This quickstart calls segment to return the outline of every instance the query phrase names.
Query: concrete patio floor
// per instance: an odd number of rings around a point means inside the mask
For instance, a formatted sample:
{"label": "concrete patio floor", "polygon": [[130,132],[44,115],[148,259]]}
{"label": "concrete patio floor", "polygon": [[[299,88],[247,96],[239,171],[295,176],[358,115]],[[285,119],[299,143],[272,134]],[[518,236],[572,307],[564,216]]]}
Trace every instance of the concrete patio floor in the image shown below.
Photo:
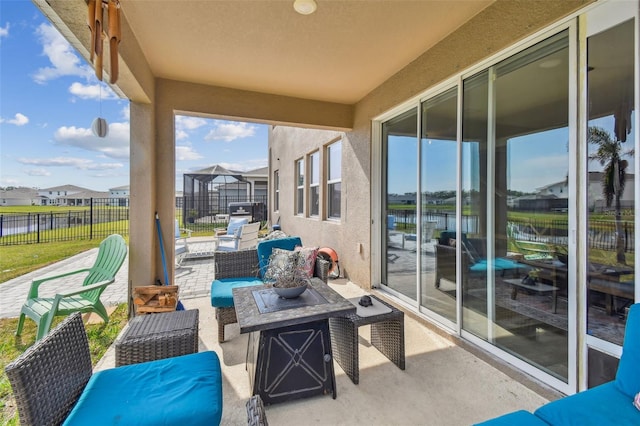
{"label": "concrete patio floor", "polygon": [[[270,425],[300,425],[323,424],[348,425],[470,425],[517,409],[534,410],[559,394],[471,345],[440,330],[414,314],[405,312],[406,368],[403,372],[369,344],[369,326],[359,328],[360,344],[360,384],[355,386],[335,362],[337,400],[327,395],[267,406],[266,411]],[[217,353],[221,361],[223,376],[224,409],[222,425],[246,425],[245,403],[251,395],[245,363],[247,335],[240,335],[237,323],[226,327],[227,342],[217,343],[217,326],[213,309],[210,304],[208,293],[214,270],[211,258],[184,261],[183,268],[176,270],[175,284],[180,285],[182,302],[186,309],[199,309],[200,325],[199,329],[200,351],[211,350]],[[43,276],[41,271],[0,285],[0,317],[13,316],[26,296],[28,285],[33,276]],[[344,297],[354,297],[365,293],[359,287],[345,279],[330,280],[330,286]],[[86,253],[46,268],[46,275],[73,269],[77,263],[90,262],[91,253]],[[108,302],[113,303],[126,300],[126,278],[109,287]],[[115,363],[113,346],[98,364],[96,370],[113,367]],[[126,277],[127,266],[119,273]],[[382,292],[374,293],[389,301]]]}

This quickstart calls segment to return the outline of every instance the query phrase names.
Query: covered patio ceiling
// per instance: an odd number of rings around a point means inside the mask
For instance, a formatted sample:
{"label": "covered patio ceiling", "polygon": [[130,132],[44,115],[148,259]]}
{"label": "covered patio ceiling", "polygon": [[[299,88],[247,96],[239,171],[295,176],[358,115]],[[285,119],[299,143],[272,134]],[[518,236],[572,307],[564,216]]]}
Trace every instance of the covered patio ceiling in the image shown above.
{"label": "covered patio ceiling", "polygon": [[[121,0],[123,31],[120,47],[120,76],[114,90],[133,101],[146,102],[146,95],[134,79],[136,61],[145,60],[152,73],[152,77],[340,104],[354,104],[408,64],[491,4],[494,0],[457,0],[454,7],[450,1],[432,0],[357,1],[317,0],[317,11],[310,15],[300,15],[293,9],[293,0],[139,1]],[[86,22],[86,0],[33,0],[88,61],[89,31]],[[105,55],[105,74],[109,71],[108,55]]]}

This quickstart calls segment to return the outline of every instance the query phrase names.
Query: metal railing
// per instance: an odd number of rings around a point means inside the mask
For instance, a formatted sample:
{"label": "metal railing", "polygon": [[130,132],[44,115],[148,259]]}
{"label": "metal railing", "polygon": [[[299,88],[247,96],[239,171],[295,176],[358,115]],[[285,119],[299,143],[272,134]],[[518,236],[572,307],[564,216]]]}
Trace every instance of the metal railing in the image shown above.
{"label": "metal railing", "polygon": [[123,200],[110,198],[100,199],[92,198],[87,207],[77,207],[67,211],[33,212],[3,212],[0,216],[0,245],[6,245],[27,244],[85,239],[102,239],[111,234],[116,233],[123,235],[127,235],[129,231],[129,209],[128,205],[121,206]]}

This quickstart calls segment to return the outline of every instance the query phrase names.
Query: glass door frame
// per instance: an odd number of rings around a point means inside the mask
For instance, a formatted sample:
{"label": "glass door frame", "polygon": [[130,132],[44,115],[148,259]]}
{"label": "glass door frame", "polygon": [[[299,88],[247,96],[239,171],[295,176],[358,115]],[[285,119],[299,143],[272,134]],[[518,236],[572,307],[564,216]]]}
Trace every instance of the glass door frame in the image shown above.
{"label": "glass door frame", "polygon": [[[586,152],[587,148],[588,117],[587,78],[587,39],[626,21],[634,19],[634,36],[635,46],[634,69],[634,82],[635,88],[634,103],[635,119],[632,125],[635,143],[635,152],[640,154],[640,120],[639,116],[640,96],[640,45],[639,14],[640,2],[608,1],[593,7],[580,16],[580,27],[585,29],[580,33],[580,83],[581,87],[579,103],[580,107],[580,134],[581,146]],[[617,358],[622,355],[622,347],[594,336],[587,334],[587,290],[585,285],[579,293],[580,303],[584,308],[581,313],[580,324],[580,351],[579,390],[584,390],[588,388],[588,349],[591,348]],[[586,235],[588,228],[588,208],[587,201],[588,179],[588,165],[586,159],[581,159],[580,176],[581,195],[579,226],[582,235]],[[640,223],[640,218],[637,213],[640,209],[640,185],[638,173],[640,169],[640,155],[636,154],[633,159],[635,172],[634,180],[635,218],[634,216],[635,229],[639,229]],[[578,272],[580,281],[585,283],[588,275],[588,253],[586,245],[582,245],[579,249],[578,257],[581,261]],[[635,302],[640,301],[640,286],[636,281],[635,288]],[[634,254],[635,260],[635,265],[640,265],[640,253],[636,250]],[[640,236],[635,232],[634,239],[635,248],[640,244]]]}

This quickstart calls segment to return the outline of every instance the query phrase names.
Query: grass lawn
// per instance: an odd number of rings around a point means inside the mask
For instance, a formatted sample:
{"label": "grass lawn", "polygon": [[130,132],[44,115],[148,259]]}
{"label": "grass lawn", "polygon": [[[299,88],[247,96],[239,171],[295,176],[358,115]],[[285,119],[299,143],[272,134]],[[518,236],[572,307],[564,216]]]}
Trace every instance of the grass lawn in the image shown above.
{"label": "grass lawn", "polygon": [[96,239],[94,240],[83,240],[59,242],[34,244],[4,246],[0,246],[0,286],[4,282],[14,278],[85,251],[96,247],[100,244],[101,240]]}
{"label": "grass lawn", "polygon": [[[32,320],[26,319],[22,335],[19,339],[14,334],[17,327],[18,318],[0,319],[0,425],[6,425],[11,426],[19,424],[17,411],[9,382],[4,371],[4,367],[22,353],[35,342],[36,325]],[[92,364],[96,364],[115,340],[118,335],[127,322],[127,309],[126,304],[122,304],[111,314],[109,323],[88,324],[86,326],[91,354]],[[52,328],[64,318],[59,317],[54,320]]]}

